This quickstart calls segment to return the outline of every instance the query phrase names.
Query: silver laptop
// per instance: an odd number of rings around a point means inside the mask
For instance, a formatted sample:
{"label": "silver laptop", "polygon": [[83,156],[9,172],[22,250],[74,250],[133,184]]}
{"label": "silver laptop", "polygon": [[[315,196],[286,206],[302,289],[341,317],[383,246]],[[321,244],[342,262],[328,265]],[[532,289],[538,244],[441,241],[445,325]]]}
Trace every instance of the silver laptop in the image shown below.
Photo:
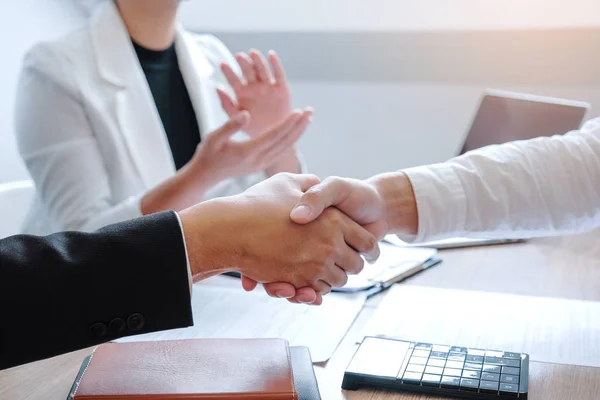
{"label": "silver laptop", "polygon": [[[482,98],[469,130],[464,138],[456,155],[460,155],[472,150],[490,145],[506,143],[510,141],[532,139],[537,137],[559,135],[580,128],[585,119],[590,107],[588,103],[576,101],[518,93],[494,90],[487,90]],[[439,249],[465,247],[518,242],[523,240],[481,239],[452,238],[439,241],[419,244],[418,247],[431,247]]]}

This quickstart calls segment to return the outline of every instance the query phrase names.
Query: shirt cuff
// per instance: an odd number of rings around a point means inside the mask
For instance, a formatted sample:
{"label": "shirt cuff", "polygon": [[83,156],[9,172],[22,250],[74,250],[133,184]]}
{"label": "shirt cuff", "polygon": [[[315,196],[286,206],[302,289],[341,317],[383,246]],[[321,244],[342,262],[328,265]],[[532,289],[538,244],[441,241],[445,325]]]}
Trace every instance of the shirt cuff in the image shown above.
{"label": "shirt cuff", "polygon": [[187,267],[188,278],[190,294],[191,296],[192,292],[192,286],[193,282],[189,260],[187,247],[182,223],[179,215],[176,211],[175,214],[177,217],[178,223],[181,231],[183,244],[185,252],[185,255]]}
{"label": "shirt cuff", "polygon": [[435,164],[435,165],[410,168],[402,171],[409,178],[414,191],[418,213],[418,232],[416,236],[400,238],[408,242],[417,242],[430,241],[464,234],[466,224],[467,202],[465,191],[459,178],[451,165],[447,164]]}

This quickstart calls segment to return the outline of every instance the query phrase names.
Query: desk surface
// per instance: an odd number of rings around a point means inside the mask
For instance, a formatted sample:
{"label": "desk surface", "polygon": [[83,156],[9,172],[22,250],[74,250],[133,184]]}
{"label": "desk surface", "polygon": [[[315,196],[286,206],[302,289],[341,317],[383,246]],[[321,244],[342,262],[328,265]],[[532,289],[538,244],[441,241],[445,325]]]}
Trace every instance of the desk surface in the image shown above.
{"label": "desk surface", "polygon": [[[442,251],[441,255],[444,260],[443,264],[413,278],[407,283],[415,285],[573,299],[600,301],[600,233],[579,236],[542,239],[520,244]],[[39,400],[65,400],[81,361],[91,351],[89,349],[0,372],[0,399]],[[569,399],[588,400],[596,399],[600,390],[600,368],[538,362],[532,360],[530,374],[530,398],[549,400]],[[340,385],[344,371],[356,348],[356,343],[370,318],[374,315],[384,295],[373,299],[361,313],[334,355],[327,363],[315,366],[323,399],[413,399],[426,400],[423,396],[403,395],[367,391],[341,392]],[[590,336],[592,343],[600,343],[600,331],[596,329]],[[453,341],[451,337],[443,343]],[[581,348],[575,351],[585,351]]]}

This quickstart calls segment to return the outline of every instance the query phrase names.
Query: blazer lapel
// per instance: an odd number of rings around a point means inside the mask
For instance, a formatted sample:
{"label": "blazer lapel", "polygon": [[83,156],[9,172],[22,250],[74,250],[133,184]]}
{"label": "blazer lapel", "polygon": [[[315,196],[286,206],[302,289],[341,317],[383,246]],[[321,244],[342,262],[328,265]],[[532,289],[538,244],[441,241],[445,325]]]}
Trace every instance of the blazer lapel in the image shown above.
{"label": "blazer lapel", "polygon": [[192,35],[186,32],[180,27],[177,31],[175,41],[175,46],[180,70],[187,88],[199,125],[201,136],[205,136],[215,129],[214,115],[219,115],[218,113],[221,108],[220,104],[215,104],[215,98],[216,88],[212,83],[211,77],[215,71],[212,65],[203,53],[198,45]]}
{"label": "blazer lapel", "polygon": [[100,77],[118,88],[115,95],[115,116],[122,136],[127,146],[133,162],[146,188],[152,188],[175,173],[175,167],[167,138],[149,87],[134,50],[128,33],[114,3],[111,1],[100,7],[93,17],[91,25],[91,32],[94,49],[97,56],[96,61]]}

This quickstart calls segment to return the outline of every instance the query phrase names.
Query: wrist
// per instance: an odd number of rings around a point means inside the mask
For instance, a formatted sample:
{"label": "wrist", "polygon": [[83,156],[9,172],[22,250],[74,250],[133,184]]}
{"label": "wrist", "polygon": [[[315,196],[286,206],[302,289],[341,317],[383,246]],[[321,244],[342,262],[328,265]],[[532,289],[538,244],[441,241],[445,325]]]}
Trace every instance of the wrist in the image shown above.
{"label": "wrist", "polygon": [[301,163],[296,150],[294,146],[291,149],[281,154],[279,158],[269,167],[265,171],[268,176],[272,176],[283,172],[293,173],[298,174],[302,172]]}
{"label": "wrist", "polygon": [[418,232],[418,210],[414,191],[411,183],[407,175],[401,172],[397,172],[378,175],[368,180],[375,188],[383,200],[386,213],[386,219],[388,227],[391,233],[411,235],[416,235]]}
{"label": "wrist", "polygon": [[232,213],[230,200],[216,199],[198,204],[179,213],[184,234],[190,268],[194,282],[225,272],[237,270],[239,263],[239,251],[236,246],[235,235],[235,221],[230,217]]}

